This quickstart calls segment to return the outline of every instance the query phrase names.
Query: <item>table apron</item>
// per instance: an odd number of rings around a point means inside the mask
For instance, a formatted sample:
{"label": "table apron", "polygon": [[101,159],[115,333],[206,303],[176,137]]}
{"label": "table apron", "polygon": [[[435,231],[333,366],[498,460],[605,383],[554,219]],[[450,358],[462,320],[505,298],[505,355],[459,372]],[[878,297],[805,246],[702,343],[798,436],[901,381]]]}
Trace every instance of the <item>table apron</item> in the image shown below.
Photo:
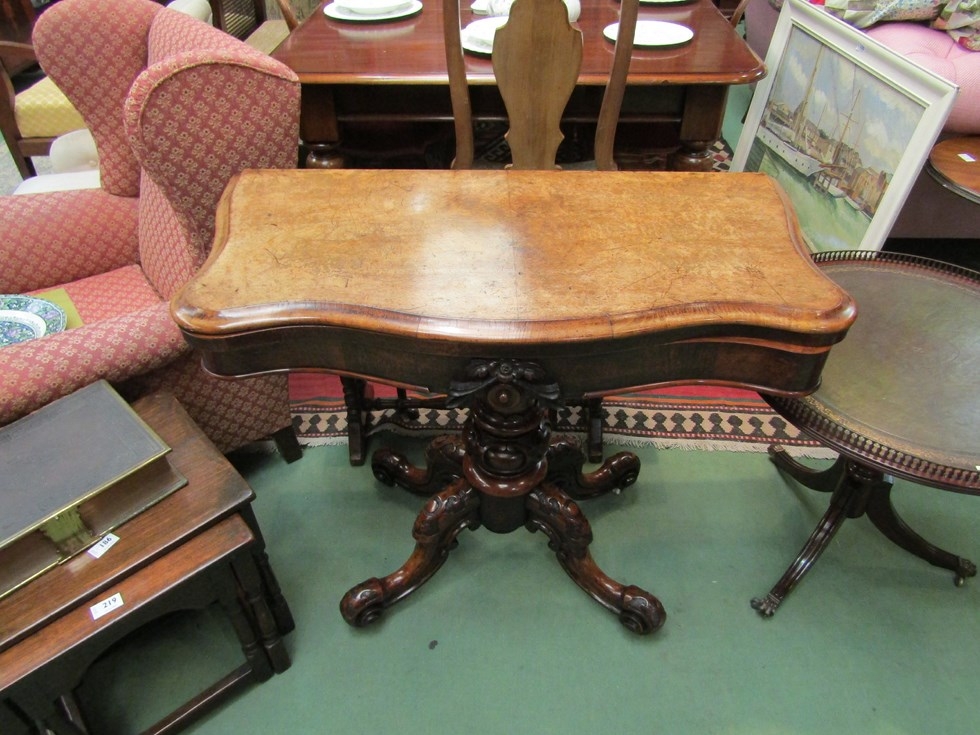
{"label": "table apron", "polygon": [[254,330],[246,334],[208,337],[185,332],[185,339],[201,353],[204,367],[217,376],[238,377],[284,371],[320,370],[443,394],[470,359],[510,359],[536,362],[560,384],[563,398],[574,399],[666,384],[707,383],[740,386],[780,395],[805,395],[816,389],[830,346],[801,344],[769,338],[726,338],[722,336],[656,341],[649,338],[613,340],[603,343],[519,344],[464,345],[358,332],[321,326],[301,326]]}

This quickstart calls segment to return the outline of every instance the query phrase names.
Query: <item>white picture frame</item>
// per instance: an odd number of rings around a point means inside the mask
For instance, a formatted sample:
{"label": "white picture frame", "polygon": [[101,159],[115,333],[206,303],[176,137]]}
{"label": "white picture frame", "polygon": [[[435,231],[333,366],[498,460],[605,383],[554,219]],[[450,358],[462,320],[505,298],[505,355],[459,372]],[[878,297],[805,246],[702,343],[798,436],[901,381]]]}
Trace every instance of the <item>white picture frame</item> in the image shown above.
{"label": "white picture frame", "polygon": [[784,0],[766,59],[768,74],[756,87],[732,160],[732,171],[763,171],[779,181],[792,202],[811,251],[845,250],[880,250],[950,111],[959,87],[907,60],[855,28],[804,0]]}

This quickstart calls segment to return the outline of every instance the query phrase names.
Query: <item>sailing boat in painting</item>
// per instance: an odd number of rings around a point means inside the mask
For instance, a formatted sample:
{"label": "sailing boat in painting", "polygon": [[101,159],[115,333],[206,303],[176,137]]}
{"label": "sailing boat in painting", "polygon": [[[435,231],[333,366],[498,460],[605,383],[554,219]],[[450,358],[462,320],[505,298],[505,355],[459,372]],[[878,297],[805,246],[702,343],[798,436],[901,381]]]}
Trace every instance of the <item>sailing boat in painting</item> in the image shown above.
{"label": "sailing boat in painting", "polygon": [[793,52],[783,59],[762,113],[753,146],[748,155],[747,169],[764,171],[775,177],[789,191],[812,248],[818,250],[854,247],[862,238],[878,209],[915,126],[901,124],[902,118],[916,119],[921,110],[902,110],[909,100],[852,61],[832,51],[797,27],[792,29],[800,37],[790,46]]}
{"label": "sailing boat in painting", "polygon": [[[848,133],[856,126],[852,124],[862,113],[860,106],[862,90],[853,84],[857,69],[851,65],[852,96],[850,109],[844,113],[827,107],[834,104],[834,98],[816,88],[818,72],[821,68],[825,47],[820,45],[801,100],[795,108],[789,109],[783,101],[770,98],[760,122],[759,139],[801,174],[811,180],[816,189],[834,197],[843,198],[857,211],[869,218],[873,217],[888,184],[888,174],[865,164],[857,147],[848,140]],[[825,128],[827,119],[844,118],[843,127],[836,125],[829,133]],[[813,102],[820,99],[824,105],[818,112],[812,109]]]}
{"label": "sailing boat in painting", "polygon": [[757,84],[732,161],[732,171],[758,171],[775,179],[792,203],[805,244],[814,251],[882,248],[942,126],[956,97],[956,86],[899,55],[847,23],[805,0],[784,0],[766,60],[770,73]]}

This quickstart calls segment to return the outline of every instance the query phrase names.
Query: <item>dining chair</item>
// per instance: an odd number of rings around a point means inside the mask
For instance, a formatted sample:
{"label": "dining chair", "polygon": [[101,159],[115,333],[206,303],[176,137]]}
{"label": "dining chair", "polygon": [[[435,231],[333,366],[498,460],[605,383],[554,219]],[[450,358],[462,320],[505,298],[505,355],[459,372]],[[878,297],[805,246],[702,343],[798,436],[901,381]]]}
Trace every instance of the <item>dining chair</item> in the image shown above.
{"label": "dining chair", "polygon": [[285,457],[294,459],[300,450],[292,426],[285,375],[228,382],[206,375],[169,314],[169,297],[201,267],[210,250],[216,228],[217,202],[230,179],[244,169],[295,168],[299,123],[299,81],[289,68],[205,23],[147,0],[61,0],[38,19],[33,40],[43,67],[82,114],[100,149],[101,188],[0,197],[4,233],[0,240],[0,293],[67,296],[82,325],[0,348],[4,388],[0,395],[0,426],[96,380],[105,378],[128,400],[162,389],[172,393],[220,450],[226,452],[271,435],[277,437]]}
{"label": "dining chair", "polygon": [[[495,78],[506,108],[509,128],[506,138],[512,153],[513,169],[555,169],[558,146],[563,138],[559,123],[576,84],[581,66],[583,42],[582,32],[569,23],[567,6],[562,0],[517,0],[510,8],[507,23],[496,31],[491,59]],[[614,171],[613,146],[625,89],[638,13],[639,0],[624,0],[620,6],[620,28],[600,110],[594,144],[595,168]],[[467,80],[458,0],[444,0],[444,35],[456,140],[455,168],[471,168],[474,163],[473,117]]]}
{"label": "dining chair", "polygon": [[[576,85],[582,61],[583,33],[569,22],[569,9],[563,0],[517,0],[511,5],[506,23],[496,31],[490,56],[495,79],[506,109],[509,128],[505,136],[512,154],[511,169],[543,170],[560,168],[555,161],[563,135],[559,122]],[[593,169],[617,170],[613,154],[616,131],[625,90],[639,8],[639,0],[621,0],[620,27],[595,131]],[[474,123],[464,54],[459,0],[443,0],[444,40],[455,133],[454,170],[474,167]],[[441,397],[412,398],[401,388],[395,398],[374,398],[366,382],[358,378],[342,377],[348,412],[348,434],[352,464],[364,461],[370,411],[393,409],[404,413],[445,405]],[[601,398],[583,402],[587,432],[587,453],[591,462],[602,460]]]}

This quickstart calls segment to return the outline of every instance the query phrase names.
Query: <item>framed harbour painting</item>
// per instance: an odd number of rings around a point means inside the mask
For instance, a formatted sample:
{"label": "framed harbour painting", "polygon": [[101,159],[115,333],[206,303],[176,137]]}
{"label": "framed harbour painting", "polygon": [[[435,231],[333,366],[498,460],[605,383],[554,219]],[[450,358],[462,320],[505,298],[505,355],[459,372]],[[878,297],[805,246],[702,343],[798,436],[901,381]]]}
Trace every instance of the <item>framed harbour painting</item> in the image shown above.
{"label": "framed harbour painting", "polygon": [[947,117],[958,89],[954,84],[914,64],[839,19],[802,0],[784,1],[766,60],[768,75],[756,88],[733,158],[732,171],[763,171],[778,181],[792,201],[809,247],[814,252],[845,249],[880,250]]}

